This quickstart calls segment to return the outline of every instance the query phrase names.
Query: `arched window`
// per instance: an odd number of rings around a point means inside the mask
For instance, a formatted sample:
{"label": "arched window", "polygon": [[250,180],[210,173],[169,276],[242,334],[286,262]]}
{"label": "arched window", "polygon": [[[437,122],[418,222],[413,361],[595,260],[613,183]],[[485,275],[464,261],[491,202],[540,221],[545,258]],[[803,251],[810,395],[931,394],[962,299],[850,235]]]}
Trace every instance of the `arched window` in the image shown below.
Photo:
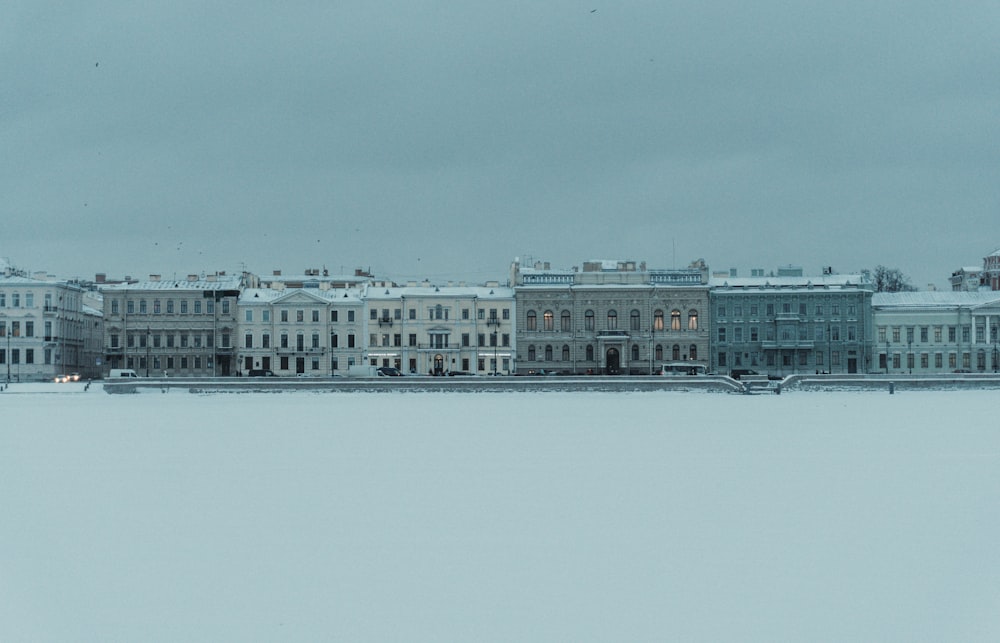
{"label": "arched window", "polygon": [[658,344],[655,347],[655,360],[661,361],[663,358],[663,349],[662,345]]}
{"label": "arched window", "polygon": [[551,345],[546,345],[545,348],[545,361],[552,361],[553,359],[553,349]]}
{"label": "arched window", "polygon": [[664,324],[664,310],[657,310],[654,312],[654,316],[653,331],[663,331],[665,327]]}
{"label": "arched window", "polygon": [[594,349],[593,345],[587,344],[585,354],[586,355],[585,359],[588,361],[594,361]]}
{"label": "arched window", "polygon": [[688,313],[688,330],[698,330],[698,314],[697,310],[691,309]]}
{"label": "arched window", "polygon": [[681,328],[680,311],[675,309],[671,313],[671,331],[679,331]]}
{"label": "arched window", "polygon": [[554,330],[554,317],[553,312],[550,310],[543,313],[543,327],[544,331],[550,332]]}
{"label": "arched window", "polygon": [[571,325],[571,316],[569,311],[563,311],[561,314],[561,326],[560,328],[562,332],[569,332],[572,330]]}
{"label": "arched window", "polygon": [[587,310],[585,313],[585,329],[592,332],[595,328],[595,314],[593,310]]}
{"label": "arched window", "polygon": [[526,323],[526,331],[533,331],[537,330],[537,318],[535,310],[530,310],[527,312]]}
{"label": "arched window", "polygon": [[636,331],[640,330],[640,311],[633,309],[630,313],[630,330]]}
{"label": "arched window", "polygon": [[674,344],[672,347],[672,360],[676,361],[680,359],[680,348],[678,344]]}
{"label": "arched window", "polygon": [[530,361],[535,361],[536,357],[536,351],[534,345],[529,345],[528,348],[527,359]]}
{"label": "arched window", "polygon": [[570,361],[570,349],[568,345],[563,345],[562,350],[562,361]]}
{"label": "arched window", "polygon": [[434,309],[434,319],[439,320],[444,319],[443,309],[443,305],[437,304]]}
{"label": "arched window", "polygon": [[697,354],[697,347],[695,344],[691,344],[689,348],[689,359],[694,360],[698,359]]}
{"label": "arched window", "polygon": [[631,358],[634,362],[639,360],[639,348],[638,344],[633,344],[631,348]]}
{"label": "arched window", "polygon": [[608,310],[607,319],[607,329],[612,330],[617,329],[617,314],[616,310]]}

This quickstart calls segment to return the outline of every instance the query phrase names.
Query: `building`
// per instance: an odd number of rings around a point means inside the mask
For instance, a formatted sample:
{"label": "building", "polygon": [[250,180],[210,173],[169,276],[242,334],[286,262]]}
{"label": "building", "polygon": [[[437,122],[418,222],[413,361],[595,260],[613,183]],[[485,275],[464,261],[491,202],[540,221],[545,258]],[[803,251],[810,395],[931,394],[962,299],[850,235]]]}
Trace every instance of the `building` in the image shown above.
{"label": "building", "polygon": [[711,371],[724,375],[734,369],[749,369],[775,376],[783,376],[796,373],[862,373],[868,371],[870,364],[870,347],[873,341],[870,310],[873,286],[867,274],[838,275],[826,267],[821,276],[803,276],[801,269],[786,267],[776,276],[740,278],[713,278],[711,285],[711,332],[712,340]]}
{"label": "building", "polygon": [[516,259],[511,266],[511,280],[514,290],[516,317],[517,373],[522,374],[553,372],[580,374],[650,374],[659,372],[662,362],[685,361],[706,365],[709,353],[708,310],[708,268],[701,259],[682,269],[647,269],[645,262],[605,260],[583,262],[583,269],[552,269],[548,263],[541,262],[525,267]]}
{"label": "building", "polygon": [[982,269],[978,267],[973,266],[971,267],[963,267],[953,272],[950,278],[951,291],[973,292],[979,290],[981,286],[983,275]]}
{"label": "building", "polygon": [[1000,248],[984,258],[982,274],[982,284],[990,290],[995,291],[1000,291]]}
{"label": "building", "polygon": [[925,374],[951,372],[997,372],[1000,367],[1000,295],[992,291],[956,292],[916,292],[878,293],[873,296],[872,303],[876,340],[872,349],[878,372],[887,373]]}
{"label": "building", "polygon": [[145,281],[132,281],[98,286],[103,295],[104,337],[104,373],[113,368],[129,368],[144,376],[198,377],[235,375],[237,366],[235,358],[235,340],[237,329],[237,304],[243,281],[243,276],[231,276],[221,273],[206,275],[191,274],[181,280],[165,280],[154,274]]}
{"label": "building", "polygon": [[363,296],[366,322],[366,350],[363,362],[378,366],[392,366],[411,374],[441,375],[461,373],[487,375],[513,373],[515,363],[513,290],[494,281],[478,286],[448,284],[440,286],[425,282],[421,284],[411,283],[405,286],[369,284]]}
{"label": "building", "polygon": [[60,374],[78,373],[85,378],[99,376],[99,352],[96,356],[93,351],[101,331],[101,316],[85,304],[89,293],[79,285],[42,273],[31,275],[15,269],[3,262],[0,266],[0,377],[5,381],[49,380]]}
{"label": "building", "polygon": [[[364,351],[362,288],[334,287],[333,283],[291,280],[287,282],[267,281],[271,287],[245,289],[239,298],[238,307],[240,345],[238,359],[241,375],[253,370],[271,371],[278,376],[334,376],[356,364],[361,364]],[[296,287],[287,287],[290,282]]]}

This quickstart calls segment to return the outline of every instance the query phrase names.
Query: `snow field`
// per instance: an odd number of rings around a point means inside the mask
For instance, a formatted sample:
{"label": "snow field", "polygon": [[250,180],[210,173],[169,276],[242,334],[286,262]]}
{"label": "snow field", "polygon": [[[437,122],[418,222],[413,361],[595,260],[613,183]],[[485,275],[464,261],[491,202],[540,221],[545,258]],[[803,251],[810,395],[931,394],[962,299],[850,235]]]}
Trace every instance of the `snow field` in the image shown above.
{"label": "snow field", "polygon": [[0,394],[0,640],[321,640],[550,641],[999,640],[1000,631],[1000,442],[996,392],[858,393],[794,393],[777,396],[661,393],[107,395],[92,387],[88,394]]}

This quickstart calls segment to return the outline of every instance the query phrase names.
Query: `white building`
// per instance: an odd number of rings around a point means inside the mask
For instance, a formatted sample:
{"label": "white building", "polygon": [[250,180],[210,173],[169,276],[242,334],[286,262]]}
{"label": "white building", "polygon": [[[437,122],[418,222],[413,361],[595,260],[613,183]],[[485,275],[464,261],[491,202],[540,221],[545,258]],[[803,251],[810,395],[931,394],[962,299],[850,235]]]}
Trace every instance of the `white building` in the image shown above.
{"label": "white building", "polygon": [[420,285],[413,283],[403,287],[388,285],[368,285],[364,294],[366,342],[364,360],[367,364],[396,367],[406,373],[425,375],[439,375],[460,373],[479,374],[510,374],[515,368],[514,321],[514,291],[495,282],[480,286],[450,285],[438,286],[425,282]]}
{"label": "white building", "polygon": [[0,379],[7,381],[48,380],[59,374],[79,373],[84,378],[98,376],[97,356],[92,350],[101,331],[101,317],[84,304],[86,292],[81,286],[41,273],[30,276],[3,263],[0,267]]}
{"label": "white building", "polygon": [[951,372],[997,372],[1000,367],[1000,294],[991,291],[918,292],[877,293],[872,298],[873,322],[876,329],[876,339],[873,348],[877,370],[888,374],[897,373],[917,374]]}
{"label": "white building", "polygon": [[334,376],[354,365],[362,363],[364,322],[362,312],[361,290],[357,288],[335,288],[306,281],[301,286],[289,288],[286,283],[273,282],[278,288],[252,288],[244,290],[239,299],[239,343],[238,360],[241,374],[245,375],[252,370],[272,371],[278,376]]}

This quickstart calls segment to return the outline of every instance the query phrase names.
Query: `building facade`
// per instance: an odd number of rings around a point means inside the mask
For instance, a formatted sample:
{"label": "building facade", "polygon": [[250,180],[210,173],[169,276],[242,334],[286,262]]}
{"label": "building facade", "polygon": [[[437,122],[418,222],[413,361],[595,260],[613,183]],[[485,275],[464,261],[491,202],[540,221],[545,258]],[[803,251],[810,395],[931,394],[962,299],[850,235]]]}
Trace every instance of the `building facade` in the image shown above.
{"label": "building facade", "polygon": [[239,300],[239,374],[246,374],[252,370],[270,371],[279,376],[337,376],[354,364],[361,364],[364,351],[362,289],[325,287],[307,282],[302,287],[254,288],[244,290]]}
{"label": "building facade", "polygon": [[582,269],[553,269],[545,262],[526,267],[516,260],[510,268],[516,306],[516,341],[518,348],[517,373],[524,374],[551,372],[578,374],[650,374],[659,372],[663,362],[680,361],[706,365],[709,353],[708,310],[708,269],[701,260],[684,269],[647,269],[645,264],[632,261],[585,261]]}
{"label": "building facade", "polygon": [[197,377],[234,375],[237,366],[236,359],[237,305],[243,278],[219,273],[211,275],[189,275],[185,280],[162,280],[159,275],[151,275],[149,280],[102,285],[100,289],[103,295],[104,333],[104,374],[114,368],[129,368],[144,376]]}
{"label": "building facade", "polygon": [[870,278],[865,274],[837,275],[827,270],[822,276],[803,277],[800,270],[784,268],[780,276],[743,278],[735,277],[713,278],[711,294],[712,373],[727,374],[734,369],[749,369],[772,376],[783,376],[798,373],[865,373],[870,369],[870,348],[872,344],[871,303],[873,288]]}
{"label": "building facade", "polygon": [[396,367],[405,373],[424,375],[471,374],[485,375],[511,374],[515,367],[514,320],[514,291],[495,282],[479,286],[452,285],[438,286],[426,283],[401,286],[369,284],[364,295],[366,327],[366,348],[364,362],[372,365]]}
{"label": "building facade", "polygon": [[48,380],[60,374],[79,373],[82,378],[95,378],[99,374],[98,355],[94,355],[92,349],[100,340],[93,336],[101,332],[101,317],[85,304],[86,292],[81,286],[40,273],[33,276],[4,266],[4,272],[0,276],[0,377],[6,381]]}
{"label": "building facade", "polygon": [[876,339],[872,349],[878,372],[886,373],[925,374],[960,372],[997,372],[1000,367],[1000,296],[993,291],[960,292],[917,292],[877,293],[872,302]]}

